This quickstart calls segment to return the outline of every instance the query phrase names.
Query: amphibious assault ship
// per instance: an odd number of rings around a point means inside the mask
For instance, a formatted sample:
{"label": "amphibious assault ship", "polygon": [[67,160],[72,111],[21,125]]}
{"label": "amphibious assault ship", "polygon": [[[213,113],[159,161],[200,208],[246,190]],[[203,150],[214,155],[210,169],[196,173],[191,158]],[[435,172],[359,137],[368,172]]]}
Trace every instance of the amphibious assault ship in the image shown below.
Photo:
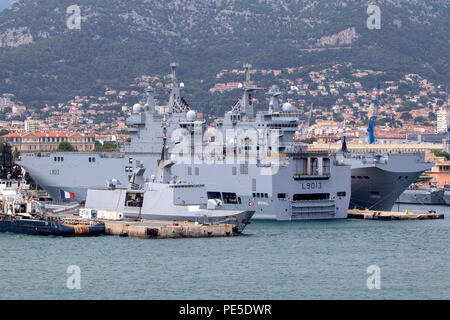
{"label": "amphibious assault ship", "polygon": [[[247,65],[243,97],[226,116],[220,131],[228,129],[234,138],[227,141],[212,153],[205,149],[202,141],[200,151],[192,145],[182,153],[182,159],[190,161],[176,161],[172,171],[177,177],[205,185],[209,199],[220,198],[227,209],[254,210],[256,219],[294,220],[346,218],[350,195],[350,166],[338,163],[334,155],[327,152],[311,153],[304,147],[295,147],[291,142],[298,125],[298,114],[285,106],[284,110],[274,109],[254,115],[251,94],[257,88],[250,84],[249,70]],[[147,88],[147,104],[135,105],[127,121],[131,137],[131,144],[120,152],[105,153],[101,152],[65,153],[23,153],[18,163],[27,169],[32,177],[55,198],[59,200],[60,190],[73,193],[75,200],[85,200],[88,188],[102,187],[107,180],[117,178],[121,181],[128,181],[132,174],[134,161],[138,160],[146,165],[148,178],[157,171],[157,163],[163,151],[161,144],[162,138],[165,134],[172,137],[166,147],[174,158],[180,155],[179,148],[187,141],[201,137],[206,128],[204,121],[197,120],[196,114],[180,95],[181,84],[176,81],[176,64],[172,64],[172,82],[169,105],[167,114],[159,114],[155,109],[153,88]],[[241,137],[239,133],[244,128],[251,129],[259,128],[252,137]],[[277,101],[279,95],[275,94],[272,101]],[[274,142],[273,146],[268,144],[269,139]]]}
{"label": "amphibious assault ship", "polygon": [[[247,153],[256,164],[249,166],[245,163],[238,163],[239,157],[233,160],[234,165],[228,161],[216,161],[216,165],[192,165],[192,161],[210,161],[215,158],[225,155],[227,150],[237,151],[233,145],[237,143],[234,135],[223,143],[224,151],[215,150],[215,156],[202,151],[192,150],[197,153],[197,160],[193,158],[187,164],[179,164],[173,169],[179,177],[186,177],[207,184],[213,192],[224,184],[231,190],[241,190],[245,185],[246,194],[240,201],[260,207],[253,218],[276,218],[281,211],[291,218],[288,203],[299,204],[302,200],[318,197],[328,198],[328,191],[321,195],[315,187],[330,188],[331,185],[324,185],[324,181],[331,181],[325,177],[306,182],[306,175],[321,174],[338,177],[339,168],[343,165],[351,166],[351,194],[350,207],[363,209],[368,208],[375,210],[390,210],[398,197],[420,174],[432,165],[424,161],[424,154],[404,153],[377,154],[367,153],[349,153],[346,149],[334,156],[324,152],[315,155],[311,152],[308,157],[304,146],[292,144],[294,135],[297,129],[300,114],[294,111],[290,104],[280,105],[279,98],[281,93],[277,87],[271,87],[269,110],[254,115],[251,94],[259,88],[251,84],[249,70],[251,66],[246,64],[245,83],[241,88],[244,92],[242,97],[225,116],[223,122],[217,122],[216,131],[211,134],[211,140],[219,131],[222,136],[228,131],[255,129],[258,133],[262,128],[269,132],[278,130],[280,134],[280,149],[273,153],[279,154],[278,163],[287,163],[287,166],[280,166],[282,174],[303,178],[301,186],[307,189],[301,190],[306,196],[299,196],[295,185],[280,187],[283,183],[281,178],[262,178],[260,173],[264,166],[262,156],[254,151],[262,146],[257,145],[254,150],[247,149]],[[180,92],[183,85],[178,83],[176,77],[177,64],[171,64],[173,82],[170,87],[168,114],[158,114],[155,109],[153,88],[146,88],[147,100],[146,104],[134,106],[131,114],[127,120],[131,137],[131,143],[119,152],[39,153],[23,153],[18,163],[27,169],[37,182],[56,199],[60,198],[61,189],[75,194],[75,200],[84,200],[88,187],[102,187],[105,181],[117,176],[117,172],[122,172],[122,181],[127,181],[132,173],[133,161],[139,160],[146,164],[147,172],[157,172],[157,161],[160,157],[164,122],[166,131],[169,137],[177,130],[182,129],[187,130],[194,139],[206,130],[205,122],[197,120],[196,114],[181,96]],[[167,149],[179,148],[179,141],[168,140]],[[329,193],[331,197],[345,194],[345,198],[349,194],[344,189]],[[287,207],[280,210],[275,208],[273,202],[278,203],[278,198]],[[314,196],[309,196],[307,190],[315,190]],[[314,211],[313,207],[299,211]],[[204,158],[198,158],[199,152]],[[257,140],[264,138],[257,135]],[[259,189],[264,186],[265,192]],[[244,180],[241,175],[248,176]],[[228,197],[227,192],[222,197]],[[329,209],[333,211],[333,204]]]}

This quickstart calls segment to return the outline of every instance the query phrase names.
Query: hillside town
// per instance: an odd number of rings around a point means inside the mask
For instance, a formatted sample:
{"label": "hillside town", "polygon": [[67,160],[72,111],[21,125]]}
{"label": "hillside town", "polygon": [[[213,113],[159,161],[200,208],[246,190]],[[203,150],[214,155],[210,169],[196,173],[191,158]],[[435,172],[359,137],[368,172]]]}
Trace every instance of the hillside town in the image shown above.
{"label": "hillside town", "polygon": [[[421,141],[421,136],[435,136],[429,139],[441,140],[446,137],[447,129],[450,125],[450,112],[447,108],[448,100],[446,88],[416,74],[407,74],[397,80],[385,80],[380,83],[378,110],[374,111],[377,89],[373,79],[387,78],[381,71],[354,69],[351,65],[339,64],[306,72],[304,67],[280,69],[252,69],[251,73],[255,83],[262,83],[268,88],[272,82],[278,84],[283,92],[283,101],[289,103],[304,116],[298,131],[301,138],[315,143],[330,143],[340,141],[345,133],[347,140],[363,144],[367,135],[366,129],[370,118],[376,116],[377,122],[376,139],[381,143],[405,143],[409,141]],[[141,102],[145,100],[144,89],[151,85],[162,93],[157,98],[157,110],[162,113],[167,111],[166,106],[168,99],[167,75],[162,77],[147,75],[143,75],[134,79],[128,88],[122,90],[106,87],[103,96],[77,96],[69,101],[55,105],[45,105],[40,108],[33,108],[22,105],[13,93],[3,93],[0,97],[0,128],[3,140],[24,143],[31,132],[36,137],[42,138],[45,143],[41,145],[23,145],[18,150],[46,151],[55,150],[55,145],[46,145],[62,141],[79,142],[77,150],[90,151],[94,142],[102,144],[108,142],[119,144],[127,143],[129,136],[126,123],[126,118],[135,103]],[[224,69],[215,75],[215,81],[209,90],[211,98],[218,95],[231,95],[238,98],[244,71],[239,69]],[[257,110],[266,108],[269,97],[263,91],[253,97]],[[212,119],[221,119],[216,114]]]}

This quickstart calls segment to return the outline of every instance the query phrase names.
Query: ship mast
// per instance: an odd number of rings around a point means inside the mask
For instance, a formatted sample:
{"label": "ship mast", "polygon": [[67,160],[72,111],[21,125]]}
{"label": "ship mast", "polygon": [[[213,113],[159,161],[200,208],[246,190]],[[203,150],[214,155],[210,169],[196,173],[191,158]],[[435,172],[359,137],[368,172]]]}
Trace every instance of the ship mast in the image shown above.
{"label": "ship mast", "polygon": [[269,113],[276,112],[280,111],[280,100],[279,102],[280,97],[282,94],[279,87],[276,85],[272,85],[268,92],[268,95],[270,95],[269,109]]}
{"label": "ship mast", "polygon": [[171,76],[172,82],[168,89],[170,89],[169,107],[168,114],[188,112],[190,108],[186,101],[181,97],[181,89],[184,88],[184,83],[178,83],[176,71],[180,64],[174,62],[170,64],[171,70]]}
{"label": "ship mast", "polygon": [[153,87],[150,86],[145,89],[145,92],[147,96],[147,101],[146,106],[148,111],[153,112],[157,111],[156,110],[155,107],[155,102],[154,95],[155,91]]}
{"label": "ship mast", "polygon": [[254,118],[254,114],[252,93],[259,89],[256,85],[251,84],[251,77],[250,70],[252,67],[252,65],[246,62],[243,66],[245,70],[245,74],[244,83],[239,86],[241,90],[243,90],[242,96],[232,108],[232,113],[239,114],[242,120],[248,120]]}

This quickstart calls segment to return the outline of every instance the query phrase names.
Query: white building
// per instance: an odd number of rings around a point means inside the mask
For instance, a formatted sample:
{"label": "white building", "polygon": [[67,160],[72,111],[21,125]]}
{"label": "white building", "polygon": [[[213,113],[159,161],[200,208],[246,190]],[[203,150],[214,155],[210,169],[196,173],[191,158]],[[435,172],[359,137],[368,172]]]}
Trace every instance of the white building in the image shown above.
{"label": "white building", "polygon": [[24,122],[25,131],[28,132],[39,132],[40,130],[41,121],[39,120],[34,120],[26,119]]}
{"label": "white building", "polygon": [[436,132],[438,133],[447,132],[448,128],[450,125],[450,109],[449,111],[446,107],[442,107],[437,113],[437,125]]}

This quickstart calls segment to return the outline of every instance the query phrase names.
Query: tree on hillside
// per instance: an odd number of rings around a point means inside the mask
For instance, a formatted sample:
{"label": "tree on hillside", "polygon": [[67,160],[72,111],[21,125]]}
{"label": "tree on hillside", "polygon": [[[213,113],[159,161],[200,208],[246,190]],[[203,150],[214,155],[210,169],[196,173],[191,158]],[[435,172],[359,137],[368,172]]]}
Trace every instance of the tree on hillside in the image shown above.
{"label": "tree on hillside", "polygon": [[58,146],[58,151],[67,152],[71,152],[76,151],[74,146],[70,143],[66,141],[62,141],[64,142],[60,142]]}
{"label": "tree on hillside", "polygon": [[9,174],[11,173],[11,169],[13,166],[13,160],[12,149],[10,145],[6,142],[1,140],[0,145],[0,178],[5,179],[7,179]]}
{"label": "tree on hillside", "polygon": [[407,121],[413,119],[412,115],[408,112],[403,112],[400,118],[401,119]]}
{"label": "tree on hillside", "polygon": [[428,117],[429,120],[432,121],[436,121],[437,119],[437,117],[435,113],[433,112],[429,112]]}

